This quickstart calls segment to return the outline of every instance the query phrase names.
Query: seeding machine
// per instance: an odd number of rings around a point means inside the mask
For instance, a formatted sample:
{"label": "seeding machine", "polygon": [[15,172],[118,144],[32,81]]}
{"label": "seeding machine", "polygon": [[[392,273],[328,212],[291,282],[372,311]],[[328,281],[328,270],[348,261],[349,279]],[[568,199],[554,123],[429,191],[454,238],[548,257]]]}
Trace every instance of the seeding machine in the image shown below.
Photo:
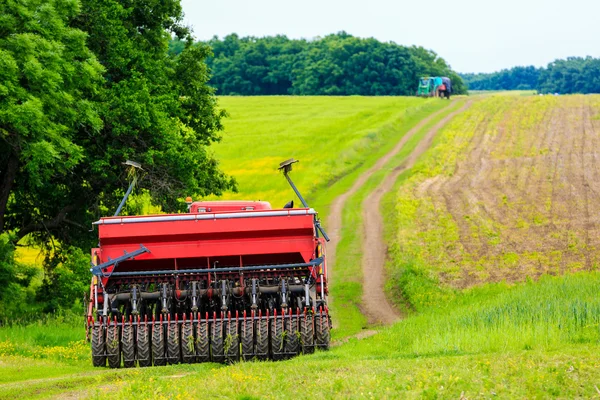
{"label": "seeding machine", "polygon": [[[327,303],[327,265],[325,259],[325,242],[329,240],[314,209],[308,206],[289,176],[294,160],[290,159],[280,164],[280,169],[302,203],[302,208],[293,208],[293,200],[280,209],[272,209],[269,203],[261,201],[193,201],[188,197],[188,213],[144,216],[117,216],[133,186],[133,181],[115,216],[102,218],[95,223],[99,232],[99,245],[92,250],[92,278],[87,317],[87,334],[91,344],[93,365],[113,368],[201,362],[234,362],[240,359],[280,360],[302,353],[312,353],[316,348],[329,349],[331,323]],[[140,165],[129,162],[136,169]]]}

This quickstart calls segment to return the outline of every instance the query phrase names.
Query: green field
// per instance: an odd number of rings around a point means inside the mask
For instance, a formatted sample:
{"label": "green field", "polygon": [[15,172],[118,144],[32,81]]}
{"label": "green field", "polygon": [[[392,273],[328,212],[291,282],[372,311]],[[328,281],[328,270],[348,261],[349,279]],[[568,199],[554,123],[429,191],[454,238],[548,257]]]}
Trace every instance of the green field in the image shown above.
{"label": "green field", "polygon": [[271,97],[221,97],[218,102],[230,115],[225,121],[225,130],[222,142],[214,146],[214,151],[224,171],[235,177],[238,182],[239,193],[226,193],[221,199],[265,200],[272,203],[273,207],[281,207],[294,197],[286,181],[277,170],[278,164],[288,158],[294,158],[301,161],[294,168],[293,179],[305,197],[313,200],[318,197],[322,205],[333,197],[323,193],[331,190],[334,183],[375,159],[399,140],[406,130],[431,112],[441,109],[445,104],[434,99],[423,99],[407,97],[286,97],[275,96]]}
{"label": "green field", "polygon": [[[294,172],[295,179],[319,210],[325,210],[333,198],[348,188],[357,176],[394,145],[418,121],[436,111],[443,111],[407,143],[406,147],[348,201],[332,293],[335,300],[332,311],[340,326],[333,333],[336,343],[332,350],[281,362],[253,362],[226,366],[208,363],[118,371],[92,368],[87,347],[81,342],[84,332],[79,319],[54,317],[30,326],[0,327],[0,398],[67,396],[101,398],[188,398],[192,397],[257,398],[591,398],[600,394],[600,301],[594,224],[578,217],[585,209],[597,216],[594,202],[582,203],[584,190],[596,190],[593,174],[576,181],[579,170],[593,168],[585,144],[592,150],[599,139],[600,96],[534,97],[497,95],[483,97],[439,132],[431,147],[412,169],[402,174],[382,205],[390,251],[388,294],[405,308],[406,318],[390,327],[378,328],[376,335],[360,340],[352,336],[366,324],[355,299],[360,295],[360,258],[355,245],[360,242],[360,204],[364,198],[416,145],[429,127],[460,105],[412,99],[394,98],[222,98],[221,103],[230,113],[223,142],[215,150],[225,170],[238,178],[240,191],[234,198],[260,198],[278,205],[290,200],[290,191],[275,170],[280,152],[302,160]],[[564,232],[564,247],[549,248],[538,238],[551,231]],[[553,270],[543,269],[547,254],[565,255]],[[325,141],[338,157],[312,151],[317,141]],[[362,118],[379,121],[377,126],[361,124]],[[473,201],[450,202],[460,194]],[[254,180],[251,171],[260,172],[262,179]],[[499,165],[503,168],[481,168],[477,160],[484,166]],[[542,246],[533,252],[528,243]],[[312,137],[296,133],[312,131]]]}

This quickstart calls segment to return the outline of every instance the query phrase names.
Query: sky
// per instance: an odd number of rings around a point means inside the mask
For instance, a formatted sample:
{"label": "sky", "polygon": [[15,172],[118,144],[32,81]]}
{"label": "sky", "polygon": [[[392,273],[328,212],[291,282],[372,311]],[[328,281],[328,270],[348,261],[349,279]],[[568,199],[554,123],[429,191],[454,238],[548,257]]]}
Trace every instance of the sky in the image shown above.
{"label": "sky", "polygon": [[200,41],[235,33],[241,36],[263,36],[283,34],[289,37],[310,39],[341,31],[360,37],[373,37],[381,41],[391,41],[403,45],[417,45],[433,50],[447,61],[457,72],[490,72],[519,65],[545,66],[555,59],[573,56],[600,56],[600,0],[461,0],[397,1],[373,0],[366,1],[346,0],[307,0],[299,1],[277,0],[182,0],[186,24],[192,27],[196,38]]}

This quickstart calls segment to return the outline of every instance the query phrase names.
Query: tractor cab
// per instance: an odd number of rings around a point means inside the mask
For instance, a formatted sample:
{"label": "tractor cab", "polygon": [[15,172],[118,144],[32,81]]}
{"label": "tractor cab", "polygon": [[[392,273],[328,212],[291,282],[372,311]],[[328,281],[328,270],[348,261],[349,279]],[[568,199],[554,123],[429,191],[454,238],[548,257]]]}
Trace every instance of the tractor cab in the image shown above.
{"label": "tractor cab", "polygon": [[418,86],[417,96],[429,97],[433,95],[435,86],[434,82],[434,78],[430,77],[421,77],[419,81],[419,88]]}

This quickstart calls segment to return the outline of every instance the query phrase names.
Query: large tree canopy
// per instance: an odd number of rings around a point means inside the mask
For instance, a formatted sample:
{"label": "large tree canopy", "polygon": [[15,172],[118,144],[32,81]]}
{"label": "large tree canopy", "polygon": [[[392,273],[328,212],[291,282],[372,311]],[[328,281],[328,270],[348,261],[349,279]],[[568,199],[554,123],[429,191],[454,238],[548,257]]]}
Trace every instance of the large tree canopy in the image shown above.
{"label": "large tree canopy", "polygon": [[[31,201],[41,201],[47,204],[53,202],[52,182],[73,180],[76,166],[85,158],[85,150],[76,139],[83,133],[93,136],[100,132],[102,123],[91,99],[99,92],[103,68],[86,46],[86,34],[67,25],[79,11],[77,1],[52,1],[34,0],[26,2],[9,0],[0,4],[0,139],[0,230],[24,228],[37,221],[45,206]],[[38,194],[51,195],[42,199]]]}
{"label": "large tree canopy", "polygon": [[[217,162],[206,150],[210,143],[219,140],[223,111],[218,110],[213,90],[207,86],[209,75],[204,59],[211,53],[206,45],[194,45],[186,29],[181,26],[182,11],[178,0],[92,0],[10,1],[0,6],[0,132],[2,139],[0,143],[0,231],[11,231],[19,238],[29,234],[44,244],[53,237],[63,243],[84,246],[93,243],[93,234],[88,233],[90,223],[103,213],[114,210],[128,181],[122,163],[128,159],[142,162],[146,175],[139,185],[150,190],[154,201],[168,211],[177,210],[181,196],[217,194],[234,187],[234,182],[219,171]],[[173,33],[184,41],[183,51],[177,56],[168,55],[168,43]]]}
{"label": "large tree canopy", "polygon": [[[206,45],[194,44],[187,30],[180,25],[182,12],[179,0],[6,0],[0,4],[0,253],[0,285],[6,289],[0,296],[0,320],[11,312],[19,314],[22,310],[8,310],[8,305],[18,307],[33,276],[22,267],[15,267],[12,252],[15,244],[24,238],[46,250],[44,284],[38,292],[48,310],[70,306],[86,286],[86,254],[96,242],[96,232],[90,232],[91,222],[114,211],[129,183],[123,164],[127,159],[142,162],[145,172],[138,186],[150,193],[154,202],[167,212],[182,209],[181,199],[187,195],[204,196],[235,188],[235,182],[220,171],[217,162],[206,148],[218,139],[224,112],[218,109],[213,91],[207,84],[210,75],[204,59],[212,53]],[[168,54],[168,44],[174,34],[183,42],[178,56]]]}

